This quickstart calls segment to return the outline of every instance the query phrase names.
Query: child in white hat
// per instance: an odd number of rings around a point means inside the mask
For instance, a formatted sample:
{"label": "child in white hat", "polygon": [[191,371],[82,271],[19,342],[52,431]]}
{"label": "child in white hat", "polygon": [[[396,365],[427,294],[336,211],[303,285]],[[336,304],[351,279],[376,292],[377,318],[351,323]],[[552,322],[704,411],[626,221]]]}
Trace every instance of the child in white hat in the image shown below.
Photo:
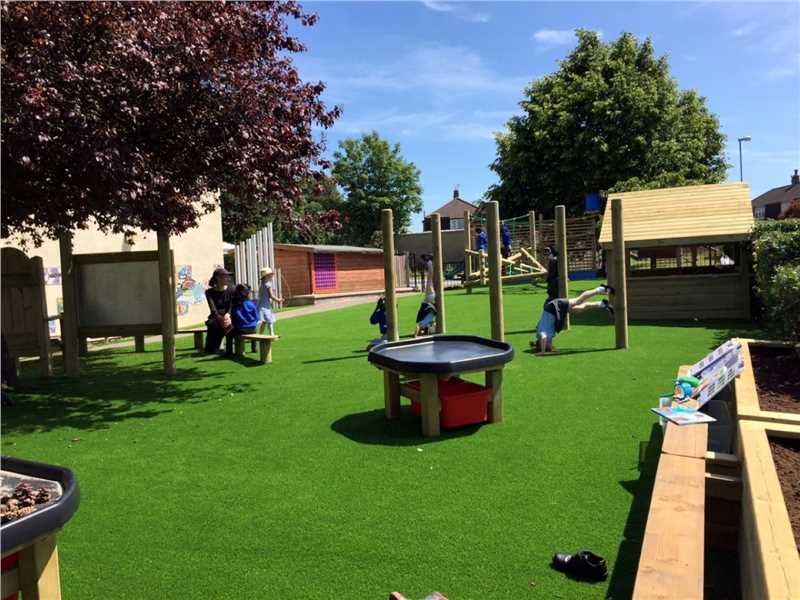
{"label": "child in white hat", "polygon": [[273,302],[283,303],[283,299],[274,295],[272,283],[273,271],[270,267],[265,267],[260,270],[260,277],[261,281],[259,289],[258,309],[260,321],[259,333],[264,334],[265,327],[269,327],[269,335],[274,335],[274,325],[276,318],[273,313]]}

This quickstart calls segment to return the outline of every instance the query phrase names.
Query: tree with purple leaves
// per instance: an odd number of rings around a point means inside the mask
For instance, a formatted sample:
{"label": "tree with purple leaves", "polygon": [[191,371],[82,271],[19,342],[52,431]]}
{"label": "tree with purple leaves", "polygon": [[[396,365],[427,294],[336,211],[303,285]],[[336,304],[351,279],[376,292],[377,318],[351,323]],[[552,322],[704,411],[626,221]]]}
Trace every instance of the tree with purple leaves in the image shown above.
{"label": "tree with purple leaves", "polygon": [[233,216],[241,229],[276,214],[302,231],[308,219],[293,209],[309,179],[319,177],[327,164],[321,158],[324,140],[315,138],[313,127],[329,128],[340,114],[339,107],[328,109],[320,99],[325,84],[301,81],[290,56],[306,48],[288,32],[287,18],[311,26],[317,19],[293,2],[166,3],[134,2],[3,2],[2,7],[2,235],[34,243],[95,224],[104,232],[125,233],[137,227],[176,235],[195,226],[202,215],[215,208],[216,201],[202,192],[221,190],[245,199]]}

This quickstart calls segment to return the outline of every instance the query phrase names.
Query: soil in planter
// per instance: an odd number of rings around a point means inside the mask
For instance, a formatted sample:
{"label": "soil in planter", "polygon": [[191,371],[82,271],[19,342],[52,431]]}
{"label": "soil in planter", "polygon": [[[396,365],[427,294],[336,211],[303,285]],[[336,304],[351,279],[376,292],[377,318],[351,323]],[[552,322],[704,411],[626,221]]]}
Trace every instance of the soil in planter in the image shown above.
{"label": "soil in planter", "polygon": [[776,469],[789,515],[797,548],[800,553],[800,439],[770,438],[770,445]]}
{"label": "soil in planter", "polygon": [[750,345],[750,351],[760,406],[762,410],[785,412],[800,414],[800,361],[794,351],[789,349],[759,347]]}

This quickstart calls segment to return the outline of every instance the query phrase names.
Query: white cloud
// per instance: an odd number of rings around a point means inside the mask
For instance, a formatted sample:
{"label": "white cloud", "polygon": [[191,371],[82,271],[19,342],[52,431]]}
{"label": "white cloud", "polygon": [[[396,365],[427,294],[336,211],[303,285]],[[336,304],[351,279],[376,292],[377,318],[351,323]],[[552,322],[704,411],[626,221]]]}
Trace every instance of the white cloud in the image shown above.
{"label": "white cloud", "polygon": [[745,25],[735,28],[732,32],[733,37],[743,37],[748,35],[753,32],[757,29],[757,23],[749,23]]}
{"label": "white cloud", "polygon": [[423,5],[434,12],[449,13],[462,20],[475,23],[488,23],[491,19],[491,14],[484,12],[474,11],[465,4],[442,1],[443,0],[421,0]]}
{"label": "white cloud", "polygon": [[539,43],[550,46],[559,45],[566,45],[574,42],[575,38],[574,30],[570,29],[566,30],[542,29],[534,33],[533,38]]}
{"label": "white cloud", "polygon": [[335,91],[342,90],[349,94],[355,89],[369,89],[383,91],[399,91],[415,89],[424,89],[440,96],[452,97],[483,93],[503,95],[513,94],[521,95],[523,89],[530,82],[530,77],[507,77],[496,74],[487,66],[480,55],[471,49],[458,46],[426,45],[401,54],[395,61],[384,64],[347,64],[320,62],[307,65],[302,75],[308,80],[320,79],[328,83],[331,91],[331,102],[339,102]]}

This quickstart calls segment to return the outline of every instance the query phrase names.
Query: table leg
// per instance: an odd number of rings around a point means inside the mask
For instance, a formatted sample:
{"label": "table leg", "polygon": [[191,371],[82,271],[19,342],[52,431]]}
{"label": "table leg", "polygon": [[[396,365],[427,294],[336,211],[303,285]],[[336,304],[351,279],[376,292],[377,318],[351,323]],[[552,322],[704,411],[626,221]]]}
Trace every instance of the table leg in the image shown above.
{"label": "table leg", "polygon": [[271,341],[261,340],[259,344],[260,346],[260,360],[261,364],[267,364],[272,362],[271,345]]}
{"label": "table leg", "polygon": [[434,374],[424,374],[421,379],[421,393],[420,393],[422,420],[422,431],[424,436],[429,437],[438,437],[440,434],[440,401],[438,393],[438,377]]}
{"label": "table leg", "polygon": [[194,346],[197,351],[202,353],[204,351],[203,336],[203,332],[194,332]]}
{"label": "table leg", "polygon": [[144,335],[135,335],[135,352],[140,353],[145,351],[145,339]]}
{"label": "table leg", "polygon": [[18,567],[19,573],[20,589],[25,600],[61,600],[58,556],[55,535],[49,535],[39,539],[29,546],[20,551]]}
{"label": "table leg", "polygon": [[395,419],[400,417],[400,385],[399,376],[395,373],[384,371],[384,390],[385,414],[387,419]]}
{"label": "table leg", "polygon": [[244,353],[244,341],[241,337],[237,335],[234,339],[235,355],[241,357]]}
{"label": "table leg", "polygon": [[485,373],[485,385],[491,389],[491,395],[489,399],[488,414],[488,421],[491,423],[498,423],[503,421],[503,407],[502,380],[503,370],[492,370]]}

